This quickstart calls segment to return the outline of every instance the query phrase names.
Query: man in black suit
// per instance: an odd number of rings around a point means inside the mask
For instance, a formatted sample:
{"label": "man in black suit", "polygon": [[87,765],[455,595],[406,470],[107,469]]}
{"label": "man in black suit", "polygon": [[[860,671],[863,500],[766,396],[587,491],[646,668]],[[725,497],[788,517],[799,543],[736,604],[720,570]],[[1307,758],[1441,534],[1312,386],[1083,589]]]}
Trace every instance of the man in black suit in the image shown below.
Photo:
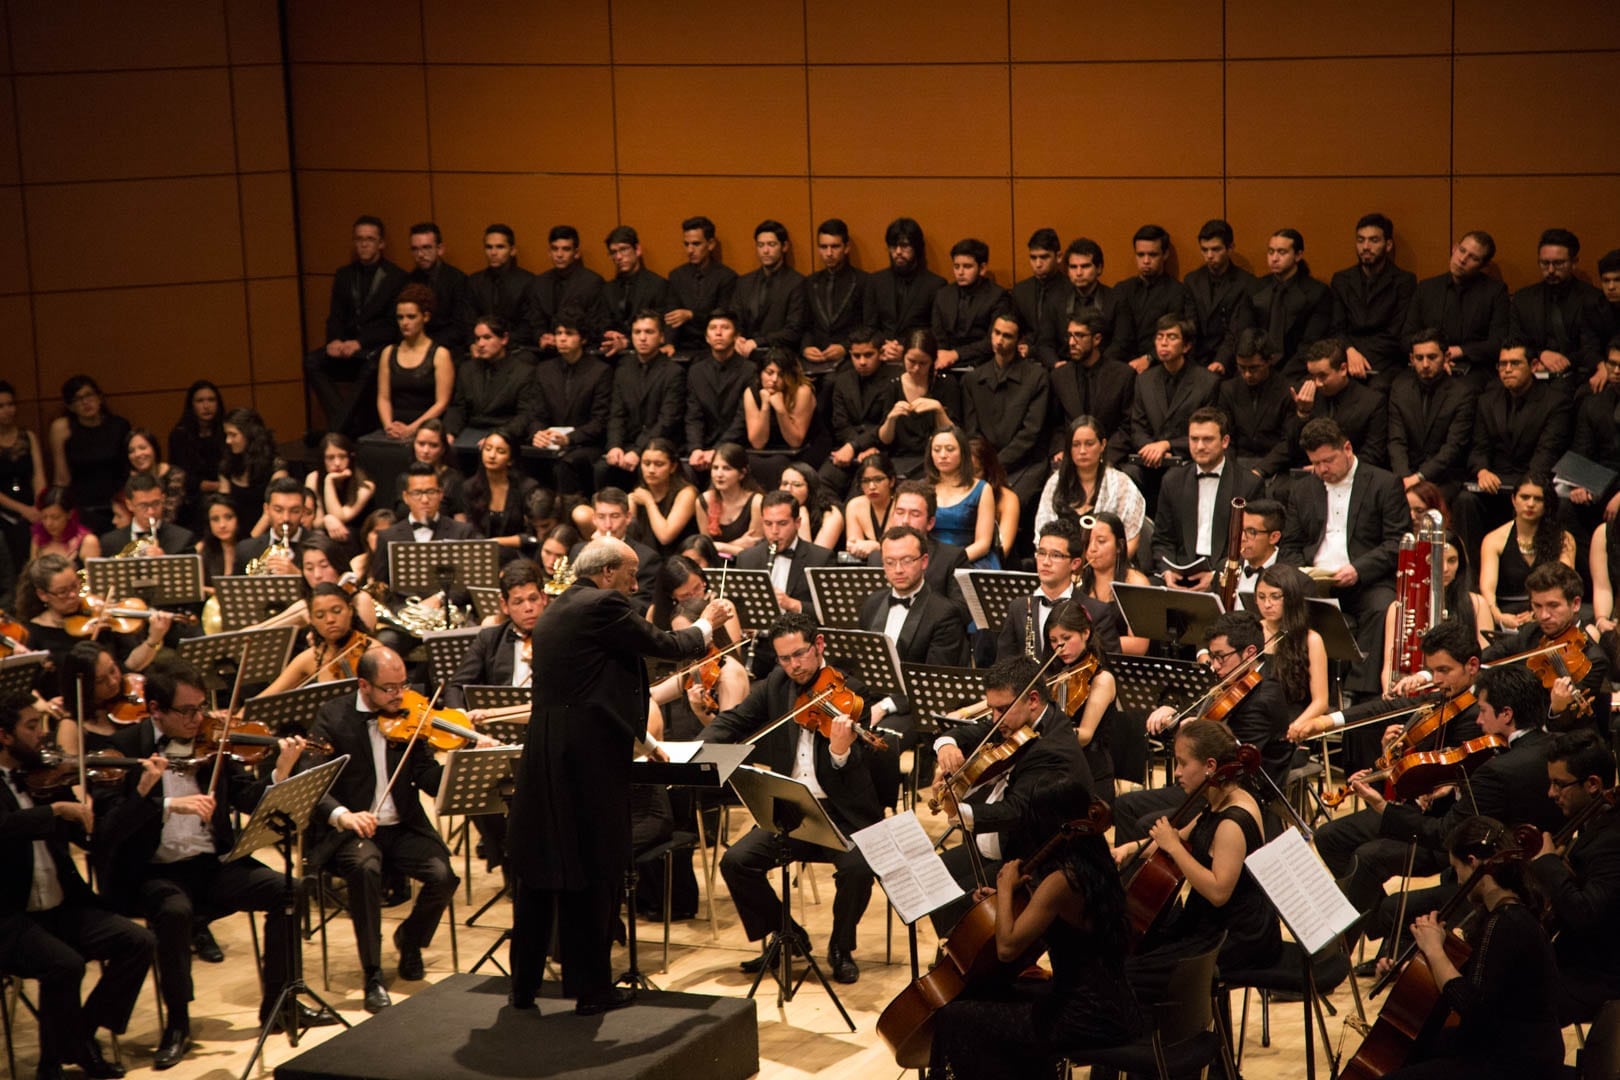
{"label": "man in black suit", "polygon": [[660,312],[661,317],[673,307],[667,280],[644,267],[639,236],[633,227],[621,225],[610,231],[605,241],[609,256],[616,270],[615,277],[603,283],[594,320],[603,337],[598,350],[602,356],[612,359],[627,349],[631,320],[640,311],[650,309]]}
{"label": "man in black suit", "polygon": [[152,557],[195,553],[196,538],[189,530],[162,520],[164,501],[162,483],[150,473],[134,473],[126,481],[124,487],[125,499],[132,517],[131,524],[104,534],[99,538],[104,556],[116,556],[135,539],[143,541],[136,553],[143,557]]}
{"label": "man in black suit", "polygon": [[[966,604],[954,571],[969,568],[970,564],[963,547],[938,541],[932,536],[937,506],[932,486],[920,481],[902,481],[895,490],[887,526],[912,528],[928,537],[928,562],[924,577],[933,593],[950,601],[967,617]],[[868,557],[867,565],[882,566],[881,547]]]}
{"label": "man in black suit", "polygon": [[462,307],[457,315],[457,322],[470,327],[478,320],[491,315],[501,318],[509,329],[516,347],[527,349],[537,343],[537,332],[527,321],[528,314],[526,300],[534,275],[519,265],[515,232],[509,224],[493,223],[484,229],[483,242],[486,267],[468,276]]}
{"label": "man in black suit", "polygon": [[1236,367],[1238,378],[1221,380],[1216,405],[1230,417],[1233,434],[1232,455],[1241,466],[1268,480],[1287,470],[1288,462],[1287,419],[1292,413],[1292,389],[1274,367],[1279,357],[1263,330],[1250,327],[1239,332],[1231,350],[1234,356],[1226,362]]}
{"label": "man in black suit", "polygon": [[1207,592],[1227,555],[1233,499],[1253,500],[1261,494],[1261,481],[1253,472],[1241,468],[1227,453],[1230,442],[1228,417],[1216,407],[1196,409],[1188,421],[1188,451],[1191,463],[1168,471],[1160,488],[1152,544],[1154,568],[1168,587]]}
{"label": "man in black suit", "polygon": [[639,481],[639,457],[653,438],[666,438],[679,445],[683,435],[686,374],[682,367],[663,354],[664,330],[660,313],[650,309],[637,313],[632,323],[630,335],[631,351],[620,357],[613,377],[605,454],[594,465],[596,487],[634,487]]}
{"label": "man in black suit", "polygon": [[513,347],[510,327],[500,315],[480,315],[472,327],[471,357],[457,367],[453,397],[444,419],[446,433],[464,461],[475,461],[481,439],[492,431],[499,431],[513,445],[521,445],[523,436],[522,401],[536,369],[533,356],[528,350]]}
{"label": "man in black suit", "polygon": [[1502,341],[1509,335],[1510,311],[1507,286],[1485,272],[1494,258],[1496,246],[1490,234],[1481,230],[1469,230],[1453,246],[1447,272],[1418,282],[1408,309],[1404,332],[1408,338],[1423,327],[1436,327],[1448,343],[1447,355],[1455,374],[1462,375],[1479,390],[1489,384]]}
{"label": "man in black suit", "polygon": [[[480,534],[473,526],[440,514],[443,492],[433,466],[424,462],[412,462],[407,469],[404,496],[408,509],[406,518],[393,524],[378,534],[372,574],[374,580],[389,585],[390,545],[443,540],[478,539]],[[376,635],[379,640],[398,650],[409,649],[415,640],[391,626],[380,626]],[[406,602],[406,596],[391,590],[389,605],[396,610]],[[460,604],[465,598],[453,596],[452,600]]]}
{"label": "man in black suit", "polygon": [[[593,515],[597,530],[594,539],[611,538],[626,543],[638,558],[637,588],[631,598],[632,605],[643,612],[651,602],[652,593],[663,558],[658,551],[627,536],[629,526],[634,520],[628,495],[621,489],[608,487],[599,489],[593,496],[592,505]],[[584,548],[583,543],[576,546],[569,555],[575,559]]]}
{"label": "man in black suit", "polygon": [[1471,553],[1477,554],[1485,533],[1512,517],[1511,498],[1514,488],[1526,477],[1551,477],[1555,464],[1568,445],[1571,412],[1569,396],[1535,378],[1538,362],[1531,359],[1526,344],[1510,339],[1503,344],[1497,364],[1497,381],[1479,398],[1467,469],[1475,490],[1461,491],[1452,507],[1454,526]]}
{"label": "man in black suit", "polygon": [[[1053,609],[1063,601],[1078,598],[1091,618],[1099,650],[1105,653],[1119,653],[1120,625],[1117,607],[1076,592],[1075,584],[1083,564],[1084,550],[1083,532],[1077,519],[1065,514],[1043,525],[1036,538],[1034,556],[1037,589],[1029,595],[1013,598],[997,637],[995,659],[1002,660],[1025,654],[1031,637],[1035,645],[1035,659],[1043,662],[1051,655],[1046,623]],[[1037,623],[1032,631],[1029,625],[1032,610]]]}
{"label": "man in black suit", "polygon": [[847,338],[848,365],[842,365],[831,379],[831,427],[835,447],[819,471],[822,480],[840,501],[850,493],[851,482],[864,459],[879,450],[878,430],[899,397],[899,382],[883,371],[880,334],[868,327],[857,327]]}
{"label": "man in black suit", "polygon": [[1604,301],[1600,289],[1575,277],[1581,243],[1575,234],[1559,227],[1545,230],[1539,238],[1537,256],[1542,280],[1519,290],[1510,297],[1509,336],[1525,342],[1531,357],[1540,361],[1541,367],[1551,375],[1555,384],[1572,396],[1593,378],[1608,342],[1590,333],[1594,312]]}
{"label": "man in black suit", "polygon": [[[293,477],[279,477],[267,483],[264,498],[264,515],[270,526],[265,533],[244,539],[238,544],[236,554],[237,573],[242,573],[253,560],[263,555],[273,541],[279,541],[285,532],[286,541],[294,548],[310,535],[303,526],[303,485]],[[288,575],[300,573],[296,558],[274,555],[265,562],[269,573]]]}
{"label": "man in black suit", "polygon": [[421,222],[411,226],[407,237],[414,266],[407,275],[405,283],[421,284],[433,291],[434,305],[430,335],[435,344],[444,346],[456,360],[461,358],[470,336],[470,327],[461,323],[459,317],[465,306],[467,274],[444,260],[444,248],[441,231],[435,222]]}
{"label": "man in black suit", "polygon": [[801,343],[801,355],[811,373],[827,371],[847,356],[848,333],[865,324],[864,303],[867,275],[849,264],[849,232],[846,222],[832,217],[817,226],[817,248],[823,268],[809,275],[802,284],[805,317],[804,334]]}
{"label": "man in black suit", "polygon": [[1050,449],[1054,457],[1067,452],[1071,425],[1082,416],[1090,416],[1096,420],[1109,444],[1107,452],[1110,462],[1117,465],[1129,447],[1129,422],[1137,375],[1130,365],[1106,358],[1102,349],[1104,321],[1096,308],[1075,312],[1068,320],[1066,359],[1057,360],[1049,372],[1049,398],[1052,404]]}
{"label": "man in black suit", "polygon": [[[43,767],[44,735],[40,716],[23,697],[0,703],[0,970],[23,979],[37,979],[40,1056],[37,1075],[44,1080],[61,1080],[63,1063],[78,1065],[89,1078],[115,1080],[125,1075],[124,1067],[105,1060],[94,1033],[104,1026],[116,1035],[124,1032],[148,970],[156,941],[151,932],[101,907],[79,873],[67,844],[85,844],[94,819],[91,806],[70,800],[36,804],[21,777],[26,770]],[[80,990],[88,959],[103,961],[104,967],[94,990],[81,1004]]]}
{"label": "man in black suit", "polygon": [[[193,1000],[192,949],[194,919],[207,920],[241,910],[265,912],[264,965],[259,1017],[262,1024],[288,980],[287,949],[298,929],[285,904],[283,875],[253,858],[222,861],[236,843],[231,811],[250,814],[268,784],[289,778],[305,746],[303,738],[282,739],[272,776],[258,779],[228,754],[222,759],[225,772],[214,782],[214,760],[196,769],[169,768],[171,760],[192,758],[205,698],[202,675],[185,661],[154,665],[145,682],[150,716],[115,733],[112,750],[123,757],[147,759],[145,768],[128,770],[123,783],[97,798],[97,875],[100,894],[127,914],[144,919],[157,938],[158,983],[166,1006],[165,1028],[153,1064],[158,1071],[175,1066],[190,1047],[189,1003]],[[337,1016],[299,1005],[297,1026],[337,1024]]]}
{"label": "man in black suit", "polygon": [[1062,301],[1066,278],[1062,269],[1062,245],[1056,230],[1049,228],[1039,228],[1028,239],[1027,254],[1032,276],[1017,282],[1010,291],[1012,302],[1020,314],[1022,323],[1032,331],[1026,344],[1031,351],[1037,347],[1036,334],[1047,325],[1048,312]]}
{"label": "man in black suit", "polygon": [[1410,529],[1411,514],[1398,481],[1389,473],[1360,460],[1349,440],[1332,420],[1318,418],[1304,425],[1299,441],[1310,463],[1311,474],[1291,485],[1287,525],[1281,550],[1284,563],[1314,566],[1331,574],[1331,594],[1354,623],[1358,644],[1366,658],[1352,667],[1344,687],[1360,693],[1378,693],[1383,653],[1384,609],[1394,603],[1394,573],[1401,536]]}
{"label": "man in black suit", "polygon": [[[1600,349],[1614,352],[1616,339],[1620,337],[1620,247],[1609,251],[1599,258],[1597,265],[1597,278],[1601,296],[1599,302],[1588,310],[1588,324],[1583,333],[1591,338]],[[1594,376],[1593,387],[1598,388],[1620,373],[1606,371],[1601,366]]]}
{"label": "man in black suit", "polygon": [[[1137,274],[1115,288],[1117,305],[1113,336],[1108,347],[1109,358],[1127,363],[1139,374],[1147,370],[1156,357],[1155,345],[1158,320],[1170,314],[1191,323],[1195,318],[1193,306],[1184,286],[1168,273],[1166,264],[1171,248],[1169,232],[1161,226],[1149,224],[1138,229],[1132,238]],[[1190,352],[1196,339],[1196,330],[1187,343]]]}
{"label": "man in black suit", "polygon": [[1558,1011],[1559,1024],[1590,1023],[1605,1002],[1620,997],[1620,829],[1615,828],[1620,816],[1594,806],[1616,782],[1615,757],[1596,732],[1584,731],[1555,735],[1547,755],[1548,790],[1566,819],[1588,818],[1560,853],[1550,833],[1544,833],[1540,854],[1527,865],[1527,873],[1549,904],[1558,929],[1554,942],[1560,977]]}
{"label": "man in black suit", "polygon": [[953,280],[935,294],[931,322],[938,347],[935,363],[938,369],[976,367],[992,358],[989,335],[992,318],[1005,305],[1007,292],[986,275],[990,247],[980,239],[968,238],[957,242],[951,249]]}
{"label": "man in black suit", "polygon": [[1391,470],[1407,489],[1424,480],[1436,484],[1449,501],[1454,501],[1463,483],[1475,419],[1476,399],[1470,387],[1450,374],[1445,358],[1447,346],[1438,329],[1425,328],[1412,335],[1408,342],[1410,368],[1397,374],[1390,388],[1388,403],[1388,450]]}
{"label": "man in black suit", "polygon": [[1254,284],[1254,276],[1231,261],[1234,236],[1231,224],[1221,219],[1211,219],[1202,226],[1197,236],[1203,264],[1184,276],[1183,282],[1188,294],[1197,331],[1197,337],[1191,351],[1193,362],[1222,377],[1230,375],[1239,334],[1253,325],[1248,296]]}
{"label": "man in black suit", "polygon": [[[1355,447],[1359,458],[1380,468],[1387,467],[1388,422],[1383,394],[1352,378],[1344,343],[1333,337],[1307,344],[1303,352],[1305,379],[1293,394],[1294,408],[1289,427],[1291,442],[1297,443],[1299,431],[1313,418],[1332,419]],[[1296,448],[1293,453],[1294,467],[1304,467],[1304,453]]]}
{"label": "man in black suit", "polygon": [[801,539],[798,534],[797,502],[791,493],[779,490],[765,493],[760,512],[764,542],[751,546],[736,558],[737,569],[768,570],[779,602],[784,611],[794,613],[809,610],[812,600],[805,571],[807,567],[822,567],[834,564],[834,554],[831,550]]}
{"label": "man in black suit", "polygon": [[1082,311],[1095,311],[1101,325],[1093,323],[1090,329],[1099,336],[1098,347],[1105,348],[1112,340],[1117,302],[1115,291],[1099,279],[1105,262],[1103,251],[1097,242],[1081,236],[1069,244],[1064,253],[1064,272],[1070,288],[1060,290],[1055,302],[1047,307],[1047,323],[1035,329],[1035,353],[1044,366],[1051,368],[1069,356],[1067,328],[1071,320]]}
{"label": "man in black suit", "polygon": [[[830,734],[788,721],[757,741],[752,762],[806,783],[822,802],[830,818],[846,836],[883,818],[883,799],[875,786],[867,758],[874,750],[857,736],[857,725],[869,728],[869,709],[859,716],[840,716],[831,723]],[[780,617],[767,632],[776,665],[737,708],[720,713],[703,732],[702,741],[737,742],[749,738],[790,711],[797,696],[816,680],[825,665],[825,642],[812,615],[791,612]],[[780,864],[776,839],[758,825],[726,851],[719,866],[750,942],[780,931],[783,915],[778,889],[770,873]],[[840,851],[790,839],[786,846],[791,859],[832,863],[836,867],[833,924],[826,958],[833,978],[842,984],[858,981],[859,969],[853,957],[858,924],[870,899],[874,877],[858,848]],[[795,924],[792,931],[806,953],[810,952],[807,932]],[[744,972],[759,972],[764,956],[743,963]]]}
{"label": "man in black suit", "polygon": [[[578,230],[570,225],[556,225],[548,233],[548,247],[552,268],[534,276],[529,283],[525,300],[525,322],[537,331],[540,355],[547,355],[554,347],[549,328],[563,308],[573,306],[586,313],[597,312],[603,285],[601,276],[583,264]],[[597,332],[593,321],[590,333]]]}
{"label": "man in black suit", "polygon": [[927,269],[925,238],[920,224],[911,218],[900,217],[886,227],[885,236],[890,265],[867,276],[862,306],[865,319],[884,336],[883,355],[885,361],[894,362],[902,359],[904,338],[910,331],[930,327],[935,294],[945,285],[944,279]]}
{"label": "man in black suit", "polygon": [[[935,795],[953,823],[960,823],[976,846],[986,874],[993,878],[1003,861],[1030,857],[1065,821],[1084,816],[1093,792],[1093,778],[1069,717],[1053,705],[1047,686],[1038,678],[1039,662],[1020,655],[1000,660],[983,676],[990,719],[936,739]],[[995,744],[1026,726],[1032,726],[1040,735],[1014,754],[1011,767],[998,778],[975,786],[960,802],[944,794],[943,778],[960,770],[967,754],[988,740]],[[970,850],[963,844],[945,850],[943,857],[954,878],[971,894],[975,881]],[[969,895],[932,913],[935,931],[943,938],[973,903]]]}
{"label": "man in black suit", "polygon": [[685,437],[683,445],[688,454],[687,465],[697,474],[706,475],[718,446],[728,442],[744,442],[746,433],[743,393],[757,373],[758,366],[743,359],[737,350],[740,317],[730,309],[721,308],[711,312],[705,329],[708,351],[690,362],[686,374]]}
{"label": "man in black suit", "polygon": [[[561,946],[563,996],[576,999],[575,1012],[590,1015],[632,1004],[635,992],[614,987],[610,965],[614,897],[621,888],[631,848],[630,793],[633,744],[646,736],[648,681],[644,656],[680,661],[701,655],[715,627],[735,614],[728,601],[712,601],[692,627],[673,632],[660,631],[633,609],[626,598],[637,582],[637,557],[625,544],[610,538],[590,541],[575,562],[576,580],[536,625],[533,648],[535,700],[511,812],[509,865],[517,880],[512,943],[512,1005],[519,1010],[535,1009],[556,916]],[[664,759],[656,744],[648,744],[652,757]]]}
{"label": "man in black suit", "polygon": [[995,448],[1011,489],[1018,494],[1026,522],[1033,521],[1034,512],[1051,468],[1047,424],[1049,417],[1047,372],[1037,360],[1021,355],[1019,346],[1026,332],[1015,311],[1008,307],[996,312],[989,330],[990,360],[971,371],[964,380],[965,429]]}
{"label": "man in black suit", "polygon": [[[517,559],[503,566],[500,577],[500,608],[507,621],[480,629],[470,643],[456,671],[445,684],[442,703],[448,708],[466,708],[464,689],[468,685],[531,687],[533,671],[532,632],[546,606],[542,574],[537,564],[527,559]],[[468,717],[475,723],[483,717],[475,709]]]}
{"label": "man in black suit", "polygon": [[593,464],[604,454],[614,373],[607,363],[584,350],[584,315],[576,309],[566,309],[555,321],[552,330],[557,356],[536,365],[534,377],[524,392],[520,406],[528,439],[522,457],[537,468],[541,484],[564,495],[589,495],[594,483]]}
{"label": "man in black suit", "polygon": [[[1257,498],[1249,501],[1243,508],[1240,547],[1240,576],[1236,592],[1239,598],[1254,592],[1261,572],[1281,563],[1280,545],[1286,520],[1286,509],[1283,503],[1273,499]],[[1212,592],[1220,587],[1220,577],[1216,574],[1211,583]]]}
{"label": "man in black suit", "polygon": [[1174,462],[1170,455],[1185,459],[1187,454],[1186,437],[1188,420],[1195,410],[1214,403],[1218,388],[1217,378],[1204,368],[1189,365],[1186,357],[1194,329],[1189,322],[1168,315],[1161,318],[1155,338],[1155,350],[1159,362],[1137,377],[1130,421],[1130,448],[1134,455],[1122,468],[1140,488],[1149,505],[1155,505],[1164,470]]}
{"label": "man in black suit", "polygon": [[1334,274],[1330,281],[1333,309],[1329,334],[1344,341],[1350,376],[1383,390],[1402,368],[1406,357],[1403,329],[1416,282],[1415,275],[1393,264],[1395,246],[1393,223],[1384,213],[1368,213],[1358,220],[1355,231],[1357,264]]}
{"label": "man in black suit", "polygon": [[682,243],[687,261],[671,270],[668,280],[670,310],[664,314],[663,321],[677,354],[692,355],[702,350],[709,315],[715,308],[732,308],[732,297],[738,278],[736,271],[719,261],[715,254],[717,245],[715,224],[708,217],[699,215],[681,221]]}
{"label": "man in black suit", "polygon": [[1301,354],[1305,346],[1326,336],[1332,317],[1332,296],[1327,286],[1312,276],[1304,259],[1304,239],[1296,229],[1282,228],[1268,237],[1267,254],[1268,275],[1256,280],[1249,297],[1249,324],[1263,329],[1280,351],[1282,373],[1292,381],[1305,373]]}
{"label": "man in black suit", "polygon": [[1566,525],[1575,536],[1590,536],[1600,522],[1620,513],[1620,336],[1607,346],[1598,370],[1604,374],[1603,386],[1577,397],[1570,450],[1618,473],[1604,490],[1592,491],[1583,487],[1575,487],[1559,510],[1567,513]]}
{"label": "man in black suit", "polygon": [[[397,340],[393,301],[405,283],[406,272],[383,257],[386,245],[384,223],[373,215],[361,215],[351,228],[355,259],[334,273],[324,347],[306,353],[303,363],[304,380],[326,416],[326,429],[357,435],[376,427],[372,397],[378,354],[384,346]],[[339,383],[349,383],[348,391],[339,389]]]}
{"label": "man in black suit", "polygon": [[[805,320],[802,289],[803,276],[788,264],[790,241],[786,227],[774,220],[766,220],[755,227],[754,242],[760,268],[739,277],[733,291],[731,309],[739,316],[737,350],[743,358],[753,358],[755,351],[780,348],[792,353],[798,349]],[[765,352],[761,351],[758,360],[762,363]]]}
{"label": "man in black suit", "polygon": [[381,894],[385,868],[400,871],[421,883],[413,908],[394,933],[400,979],[419,981],[425,976],[421,950],[429,946],[459,881],[450,864],[450,852],[422,808],[420,794],[437,795],[444,769],[425,740],[415,742],[406,761],[406,744],[385,739],[379,728],[380,718],[397,716],[407,683],[405,664],[394,650],[380,646],[364,653],[355,667],[360,685],[355,696],[331,700],[321,706],[309,738],[329,743],[335,754],[351,758],[311,817],[310,864],[327,867],[347,883],[348,904],[364,979],[366,1011],[374,1013],[392,1004],[381,974]]}
{"label": "man in black suit", "polygon": [[1525,588],[1530,598],[1533,619],[1512,632],[1499,635],[1481,654],[1487,663],[1535,650],[1573,629],[1582,630],[1579,640],[1590,670],[1569,689],[1558,681],[1550,688],[1550,710],[1546,713],[1545,726],[1557,732],[1589,727],[1602,734],[1608,734],[1611,692],[1609,677],[1611,666],[1608,651],[1583,630],[1580,619],[1583,603],[1584,583],[1580,573],[1561,562],[1554,561],[1538,564],[1525,578]]}

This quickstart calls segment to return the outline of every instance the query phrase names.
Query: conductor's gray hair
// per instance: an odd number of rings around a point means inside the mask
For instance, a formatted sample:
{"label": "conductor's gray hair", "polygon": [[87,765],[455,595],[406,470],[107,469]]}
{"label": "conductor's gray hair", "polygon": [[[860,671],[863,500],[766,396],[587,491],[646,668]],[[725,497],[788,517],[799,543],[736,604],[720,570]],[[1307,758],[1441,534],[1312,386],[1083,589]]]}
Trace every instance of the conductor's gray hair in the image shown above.
{"label": "conductor's gray hair", "polygon": [[582,577],[592,577],[617,568],[623,561],[628,548],[620,541],[608,537],[587,542],[573,566],[576,575]]}

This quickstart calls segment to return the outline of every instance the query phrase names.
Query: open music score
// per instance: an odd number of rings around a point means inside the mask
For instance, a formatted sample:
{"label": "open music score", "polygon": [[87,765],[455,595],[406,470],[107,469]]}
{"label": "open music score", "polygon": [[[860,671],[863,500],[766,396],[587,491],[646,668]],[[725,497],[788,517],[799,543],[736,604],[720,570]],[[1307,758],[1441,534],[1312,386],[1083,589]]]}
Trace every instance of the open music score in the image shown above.
{"label": "open music score", "polygon": [[1330,945],[1356,922],[1360,915],[1339,888],[1320,858],[1296,829],[1285,829],[1280,836],[1248,855],[1245,864],[1271,900],[1296,940],[1309,954],[1314,955]]}
{"label": "open music score", "polygon": [[897,914],[908,925],[964,895],[963,890],[951,875],[912,810],[882,819],[872,825],[850,834],[871,869],[875,873]]}

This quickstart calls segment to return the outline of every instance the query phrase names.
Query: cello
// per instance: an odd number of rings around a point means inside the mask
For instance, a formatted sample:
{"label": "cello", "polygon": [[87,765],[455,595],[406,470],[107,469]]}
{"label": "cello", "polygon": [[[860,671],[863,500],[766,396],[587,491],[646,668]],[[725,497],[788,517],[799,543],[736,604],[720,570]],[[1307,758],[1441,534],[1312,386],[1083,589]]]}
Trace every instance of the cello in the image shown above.
{"label": "cello", "polygon": [[[1010,964],[998,960],[996,948],[997,909],[995,896],[988,896],[975,903],[941,944],[941,959],[925,974],[917,978],[888,1004],[877,1021],[877,1031],[894,1053],[896,1062],[904,1069],[923,1068],[929,1064],[935,1014],[977,982],[998,978],[1010,979],[1040,956],[1041,946]],[[1111,825],[1111,810],[1101,799],[1092,799],[1085,818],[1068,821],[1025,863],[1024,891],[1014,898],[1015,914],[1028,904],[1027,888],[1044,863],[1060,852],[1073,838],[1102,835]]]}

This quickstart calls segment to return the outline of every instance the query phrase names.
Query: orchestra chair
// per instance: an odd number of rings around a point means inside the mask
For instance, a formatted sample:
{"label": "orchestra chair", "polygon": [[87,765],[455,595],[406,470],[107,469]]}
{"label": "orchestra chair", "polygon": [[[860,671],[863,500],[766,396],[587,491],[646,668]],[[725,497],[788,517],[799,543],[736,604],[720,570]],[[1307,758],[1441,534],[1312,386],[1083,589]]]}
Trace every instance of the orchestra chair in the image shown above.
{"label": "orchestra chair", "polygon": [[8,1068],[8,1077],[16,1078],[20,1075],[17,1068],[13,1043],[13,998],[24,1006],[35,1018],[37,1023],[38,1015],[37,1008],[24,991],[22,979],[9,973],[0,972],[0,1027],[3,1027]]}
{"label": "orchestra chair", "polygon": [[1207,952],[1182,958],[1171,975],[1166,1002],[1156,1003],[1150,1011],[1151,1034],[1117,1047],[1076,1049],[1065,1054],[1070,1071],[1089,1065],[1126,1074],[1154,1075],[1164,1080],[1177,1076],[1196,1075],[1222,1061],[1228,1076],[1237,1076],[1227,1045],[1218,1028],[1210,989],[1216,977],[1216,962],[1225,934]]}
{"label": "orchestra chair", "polygon": [[[672,919],[673,858],[679,853],[689,860],[699,841],[695,833],[675,830],[669,839],[638,854],[635,859],[638,874],[645,873],[655,865],[662,863],[663,875],[662,909],[663,929],[663,958],[660,972],[667,972]],[[707,890],[706,900],[711,931],[717,934],[717,924],[712,892]]]}
{"label": "orchestra chair", "polygon": [[[1273,966],[1263,969],[1218,971],[1215,983],[1215,1001],[1223,1039],[1229,1047],[1235,1046],[1235,1065],[1240,1069],[1245,1041],[1250,989],[1259,990],[1261,1006],[1261,1046],[1270,1047],[1269,1006],[1272,994],[1295,996],[1303,1003],[1307,1078],[1315,1075],[1313,1020],[1319,1025],[1323,1046],[1330,1046],[1324,1012],[1337,1012],[1324,997],[1350,974],[1350,962],[1343,952],[1331,952],[1314,961],[1297,942],[1284,940],[1281,956]],[[1231,1038],[1230,991],[1243,990],[1243,1003],[1236,1039]],[[1320,1007],[1313,999],[1312,986],[1320,997]]]}

